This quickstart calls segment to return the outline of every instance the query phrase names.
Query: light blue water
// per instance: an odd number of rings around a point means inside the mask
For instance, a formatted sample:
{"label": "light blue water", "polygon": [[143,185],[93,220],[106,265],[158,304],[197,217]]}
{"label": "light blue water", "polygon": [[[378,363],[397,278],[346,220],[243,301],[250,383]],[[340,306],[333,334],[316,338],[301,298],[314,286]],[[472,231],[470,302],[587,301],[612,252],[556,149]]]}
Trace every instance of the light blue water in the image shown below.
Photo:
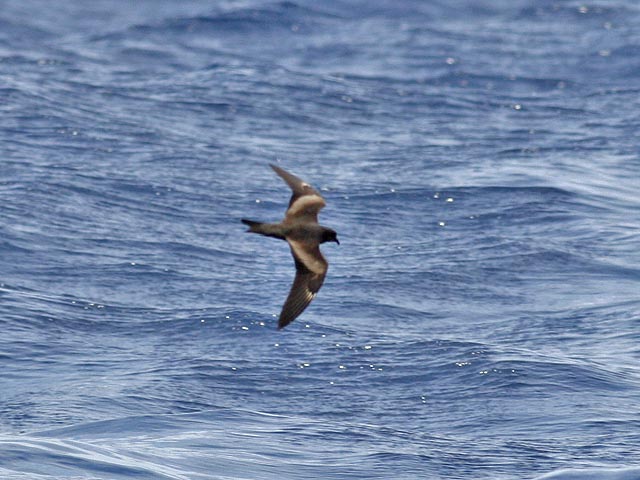
{"label": "light blue water", "polygon": [[[640,479],[640,163],[637,134],[640,123],[640,10],[634,1],[418,1],[388,2],[144,1],[50,2],[28,0],[4,2],[0,19],[0,479],[415,479]],[[278,221],[290,194],[266,164],[276,162],[321,189],[328,203],[320,221],[337,230],[342,244],[322,246],[331,266],[325,285],[307,311],[284,331],[276,331],[277,316],[293,277],[293,263],[285,243],[244,233],[241,217]]]}

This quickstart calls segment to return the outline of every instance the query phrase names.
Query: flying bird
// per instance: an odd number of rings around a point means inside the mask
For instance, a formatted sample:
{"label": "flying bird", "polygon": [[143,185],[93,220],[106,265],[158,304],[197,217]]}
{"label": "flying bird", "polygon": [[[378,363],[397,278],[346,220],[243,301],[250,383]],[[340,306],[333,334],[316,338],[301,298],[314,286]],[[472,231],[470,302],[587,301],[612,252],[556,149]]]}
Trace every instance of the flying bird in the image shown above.
{"label": "flying bird", "polygon": [[291,289],[279,316],[278,329],[282,329],[297,318],[316,296],[324,281],[328,268],[328,263],[320,251],[319,244],[330,241],[340,244],[335,230],[320,225],[317,218],[319,212],[326,204],[324,199],[317,190],[303,180],[275,165],[271,164],[271,168],[286,182],[293,192],[283,221],[279,223],[265,223],[244,219],[240,220],[249,227],[248,232],[255,233],[284,240],[288,243],[295,263],[296,273]]}

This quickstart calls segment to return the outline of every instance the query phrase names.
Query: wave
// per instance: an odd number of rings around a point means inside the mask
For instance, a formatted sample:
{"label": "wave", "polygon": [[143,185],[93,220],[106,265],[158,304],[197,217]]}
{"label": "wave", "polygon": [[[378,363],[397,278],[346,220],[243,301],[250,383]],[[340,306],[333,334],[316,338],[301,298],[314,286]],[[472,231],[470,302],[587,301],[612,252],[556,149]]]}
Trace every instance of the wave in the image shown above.
{"label": "wave", "polygon": [[536,480],[636,480],[640,479],[640,468],[634,467],[622,467],[616,466],[614,467],[604,467],[581,469],[576,468],[562,469],[534,478]]}
{"label": "wave", "polygon": [[222,9],[211,14],[181,17],[167,19],[157,24],[140,24],[128,27],[126,31],[105,34],[93,37],[93,41],[118,40],[132,37],[182,34],[191,35],[203,33],[218,35],[236,35],[263,34],[267,32],[280,30],[290,33],[313,28],[321,22],[331,21],[340,18],[333,14],[314,7],[304,6],[288,1],[282,1],[258,7],[252,6]]}
{"label": "wave", "polygon": [[0,468],[4,478],[19,479],[82,478],[92,478],[105,475],[114,480],[136,478],[152,480],[157,479],[177,480],[186,478],[176,470],[169,467],[151,463],[135,455],[131,456],[123,455],[106,446],[102,447],[87,443],[75,441],[21,437],[13,439],[4,439],[0,437],[0,454],[2,461]]}

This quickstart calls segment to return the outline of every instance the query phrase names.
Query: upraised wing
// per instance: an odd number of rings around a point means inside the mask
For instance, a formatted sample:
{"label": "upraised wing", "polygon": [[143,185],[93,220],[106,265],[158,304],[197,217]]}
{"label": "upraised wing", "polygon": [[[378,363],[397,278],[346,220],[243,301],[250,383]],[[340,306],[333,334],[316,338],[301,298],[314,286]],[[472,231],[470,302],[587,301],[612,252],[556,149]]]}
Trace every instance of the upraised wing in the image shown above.
{"label": "upraised wing", "polygon": [[289,294],[282,309],[279,319],[278,328],[282,329],[297,318],[306,308],[316,296],[324,281],[328,268],[328,264],[322,255],[318,245],[313,246],[300,242],[289,240],[291,251],[295,261],[296,271],[296,275]]}
{"label": "upraised wing", "polygon": [[293,193],[291,197],[284,221],[289,222],[300,220],[312,221],[317,223],[317,217],[318,213],[326,204],[324,199],[318,191],[298,177],[271,163],[271,168],[286,182],[291,189]]}

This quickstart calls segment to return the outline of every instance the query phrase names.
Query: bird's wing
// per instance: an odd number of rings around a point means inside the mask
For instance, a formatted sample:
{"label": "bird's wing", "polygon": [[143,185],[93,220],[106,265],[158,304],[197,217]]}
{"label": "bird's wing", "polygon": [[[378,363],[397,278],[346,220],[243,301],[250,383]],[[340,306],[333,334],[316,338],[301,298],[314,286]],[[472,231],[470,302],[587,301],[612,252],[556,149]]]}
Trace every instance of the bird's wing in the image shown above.
{"label": "bird's wing", "polygon": [[324,281],[328,268],[328,264],[320,252],[319,245],[311,245],[296,241],[288,240],[295,261],[296,269],[296,275],[289,294],[283,306],[279,319],[278,328],[280,329],[285,327],[299,316],[316,296]]}
{"label": "bird's wing", "polygon": [[318,191],[298,177],[287,172],[278,166],[271,164],[271,168],[288,184],[293,193],[291,197],[285,219],[285,221],[304,219],[313,221],[317,223],[317,217],[318,213],[326,204],[324,199]]}

